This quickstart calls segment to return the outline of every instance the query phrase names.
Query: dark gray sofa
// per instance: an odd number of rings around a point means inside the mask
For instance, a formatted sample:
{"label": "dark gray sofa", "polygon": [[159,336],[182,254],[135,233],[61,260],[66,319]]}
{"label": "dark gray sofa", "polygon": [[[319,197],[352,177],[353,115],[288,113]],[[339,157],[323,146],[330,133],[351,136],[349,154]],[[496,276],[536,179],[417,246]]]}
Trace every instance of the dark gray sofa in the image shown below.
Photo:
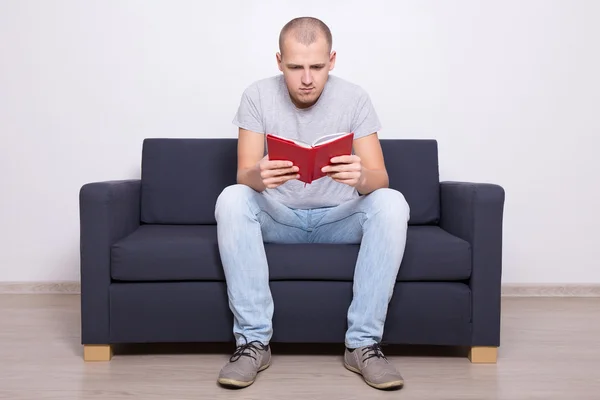
{"label": "dark gray sofa", "polygon": [[[232,326],[233,318],[228,306],[225,281],[217,246],[214,206],[218,195],[227,186],[235,183],[237,139],[147,139],[143,142],[141,179],[87,183],[80,190],[82,340],[85,360],[110,360],[113,345],[122,343],[197,342],[233,342]],[[410,205],[411,212],[406,249],[389,309],[384,338],[385,343],[464,346],[470,348],[469,357],[473,362],[495,362],[500,341],[500,302],[504,189],[494,184],[439,181],[437,141],[432,140],[381,140],[391,187],[402,192]],[[300,244],[296,245],[266,244],[272,293],[275,301],[273,342],[344,343],[347,310],[351,300],[353,271],[359,245]]]}

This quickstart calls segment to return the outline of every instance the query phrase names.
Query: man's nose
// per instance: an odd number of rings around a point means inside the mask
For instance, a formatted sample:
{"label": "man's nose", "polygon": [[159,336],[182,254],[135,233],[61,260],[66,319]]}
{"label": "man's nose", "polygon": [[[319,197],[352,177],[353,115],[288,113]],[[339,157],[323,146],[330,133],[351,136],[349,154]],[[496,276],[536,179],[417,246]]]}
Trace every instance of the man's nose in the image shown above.
{"label": "man's nose", "polygon": [[302,77],[302,83],[305,85],[310,85],[312,82],[312,76],[309,68],[308,70],[304,70]]}

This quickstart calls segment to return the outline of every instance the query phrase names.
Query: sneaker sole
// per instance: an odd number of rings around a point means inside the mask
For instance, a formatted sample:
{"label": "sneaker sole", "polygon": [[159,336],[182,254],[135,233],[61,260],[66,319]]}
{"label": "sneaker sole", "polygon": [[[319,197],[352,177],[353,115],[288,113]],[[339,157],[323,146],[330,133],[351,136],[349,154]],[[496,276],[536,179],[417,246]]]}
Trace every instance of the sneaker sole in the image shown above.
{"label": "sneaker sole", "polygon": [[[244,388],[249,386],[255,382],[255,380],[249,381],[247,382],[235,380],[234,379],[219,378],[218,383],[222,385],[227,387],[238,388]],[[269,363],[260,368],[257,372],[260,372],[266,369],[270,366],[270,363]]]}
{"label": "sneaker sole", "polygon": [[379,389],[384,390],[395,389],[400,388],[404,386],[404,380],[399,380],[388,382],[378,384],[368,381],[362,374],[359,370],[353,367],[346,363],[344,363],[345,368],[349,370],[362,376],[363,380],[370,386]]}

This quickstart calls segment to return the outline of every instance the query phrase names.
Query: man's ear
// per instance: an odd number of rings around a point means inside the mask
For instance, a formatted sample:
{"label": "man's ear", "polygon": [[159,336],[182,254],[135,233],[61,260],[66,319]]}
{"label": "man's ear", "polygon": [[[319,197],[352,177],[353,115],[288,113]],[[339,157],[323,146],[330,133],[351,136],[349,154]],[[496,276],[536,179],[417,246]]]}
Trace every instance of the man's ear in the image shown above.
{"label": "man's ear", "polygon": [[280,52],[276,53],[276,57],[277,63],[279,70],[283,72],[282,60],[282,56]]}
{"label": "man's ear", "polygon": [[336,55],[337,55],[335,51],[332,51],[330,55],[330,64],[329,71],[333,70],[335,66],[336,59]]}

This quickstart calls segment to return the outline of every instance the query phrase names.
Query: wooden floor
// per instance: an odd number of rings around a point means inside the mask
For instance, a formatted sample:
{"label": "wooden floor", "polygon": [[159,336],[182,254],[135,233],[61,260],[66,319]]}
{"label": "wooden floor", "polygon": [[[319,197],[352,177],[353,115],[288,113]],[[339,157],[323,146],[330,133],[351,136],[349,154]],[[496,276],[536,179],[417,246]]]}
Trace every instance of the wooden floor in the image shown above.
{"label": "wooden floor", "polygon": [[213,345],[140,346],[117,348],[113,360],[106,363],[83,363],[80,341],[79,297],[75,295],[0,295],[0,399],[158,399],[165,400],[188,399],[281,399],[386,399],[391,398],[414,399],[552,399],[571,400],[600,399],[600,298],[504,298],[503,303],[502,343],[497,365],[474,365],[461,353],[454,350],[413,348],[392,348],[387,351],[392,361],[402,372],[406,381],[405,389],[394,392],[383,392],[370,388],[356,375],[342,368],[340,347],[273,346],[274,355],[273,366],[261,373],[255,384],[243,390],[232,391],[220,388],[216,383],[217,372],[229,356],[231,346]]}

